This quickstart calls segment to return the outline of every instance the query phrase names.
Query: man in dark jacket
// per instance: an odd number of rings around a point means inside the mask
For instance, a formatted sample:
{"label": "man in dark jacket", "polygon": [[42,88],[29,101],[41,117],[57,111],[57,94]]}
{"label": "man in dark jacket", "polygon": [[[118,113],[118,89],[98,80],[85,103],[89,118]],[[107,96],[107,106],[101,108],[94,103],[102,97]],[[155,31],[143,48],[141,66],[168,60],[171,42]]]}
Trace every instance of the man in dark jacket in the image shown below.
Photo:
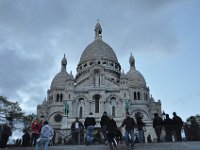
{"label": "man in dark jacket", "polygon": [[104,112],[101,118],[100,125],[101,125],[102,133],[104,137],[105,141],[105,143],[106,145],[108,141],[106,140],[108,140],[107,137],[107,133],[106,133],[108,121],[109,121],[109,116],[108,118],[107,112]]}
{"label": "man in dark jacket", "polygon": [[172,137],[173,125],[173,121],[170,117],[169,119],[169,114],[166,114],[166,118],[164,120],[163,125],[165,129],[166,134],[165,139],[166,142],[172,142]]}
{"label": "man in dark jacket", "polygon": [[142,121],[142,117],[141,116],[137,116],[139,117],[136,117],[137,126],[138,132],[138,141],[139,143],[143,143],[143,131],[144,133],[143,129],[145,125],[146,124]]}
{"label": "man in dark jacket", "polygon": [[157,136],[157,142],[160,142],[160,137],[163,123],[163,121],[161,117],[159,117],[158,113],[155,113],[154,116],[153,122],[153,126]]}
{"label": "man in dark jacket", "polygon": [[[117,142],[115,138],[116,138],[117,126],[116,122],[113,118],[113,116],[109,116],[109,121],[108,119],[107,126],[108,138],[110,150],[117,149]],[[114,145],[114,148],[113,147]]]}
{"label": "man in dark jacket", "polygon": [[93,137],[93,133],[94,127],[96,124],[95,118],[94,117],[92,113],[91,111],[88,117],[86,117],[84,124],[86,131],[87,129],[86,135],[87,133],[86,138],[87,144],[92,144],[94,138]]}
{"label": "man in dark jacket", "polygon": [[121,127],[125,126],[125,140],[128,148],[129,146],[129,134],[130,136],[131,148],[134,148],[134,128],[136,124],[135,123],[134,119],[131,117],[130,116],[129,112],[126,113],[126,118],[124,119],[122,124]]}
{"label": "man in dark jacket", "polygon": [[1,148],[6,148],[7,147],[7,143],[9,138],[9,136],[13,135],[12,134],[10,126],[6,123],[3,125],[3,128],[1,136],[2,141],[1,142]]}
{"label": "man in dark jacket", "polygon": [[71,127],[72,135],[72,139],[73,139],[75,143],[79,143],[83,141],[82,136],[83,138],[83,133],[84,127],[82,123],[83,122],[80,122],[78,117],[76,117],[74,123],[73,121]]}
{"label": "man in dark jacket", "polygon": [[176,136],[177,141],[182,141],[181,131],[182,129],[183,123],[182,119],[178,116],[177,116],[176,112],[173,112],[173,117],[174,115],[173,119],[173,123]]}
{"label": "man in dark jacket", "polygon": [[24,130],[23,128],[24,135],[23,133],[22,140],[22,147],[30,146],[30,142],[31,138],[29,132],[28,134],[28,130],[26,127]]}

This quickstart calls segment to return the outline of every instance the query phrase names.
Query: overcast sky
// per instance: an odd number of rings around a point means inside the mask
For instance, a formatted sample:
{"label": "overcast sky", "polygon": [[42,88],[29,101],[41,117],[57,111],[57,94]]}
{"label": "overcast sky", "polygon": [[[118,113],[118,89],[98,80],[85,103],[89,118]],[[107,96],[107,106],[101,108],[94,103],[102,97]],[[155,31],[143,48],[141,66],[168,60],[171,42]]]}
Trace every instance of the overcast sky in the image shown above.
{"label": "overcast sky", "polygon": [[50,86],[52,79],[60,70],[60,63],[65,52],[68,63],[67,68],[68,72],[72,71],[74,77],[76,73],[76,67],[83,51],[94,39],[94,28],[98,18],[103,30],[103,40],[111,46],[115,52],[121,65],[126,73],[129,69],[129,57],[132,52],[136,61],[136,69],[142,73],[150,90],[150,92],[157,102],[160,98],[162,105],[162,109],[171,116],[174,110],[184,120],[190,116],[199,114],[200,108],[200,58],[199,60],[200,52],[200,16],[200,0],[100,0],[19,0],[15,1],[11,0],[0,0],[0,94],[16,101],[20,101],[20,105],[27,114],[34,112],[35,114],[37,105],[42,103]]}

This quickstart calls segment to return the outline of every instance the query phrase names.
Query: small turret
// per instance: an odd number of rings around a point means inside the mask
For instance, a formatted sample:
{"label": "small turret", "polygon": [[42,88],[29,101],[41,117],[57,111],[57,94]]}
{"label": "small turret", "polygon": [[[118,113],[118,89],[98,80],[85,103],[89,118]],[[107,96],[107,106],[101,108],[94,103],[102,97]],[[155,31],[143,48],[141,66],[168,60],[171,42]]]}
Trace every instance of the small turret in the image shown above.
{"label": "small turret", "polygon": [[102,30],[101,26],[99,22],[99,20],[97,20],[97,23],[94,30],[95,32],[95,39],[100,38],[102,38]]}
{"label": "small turret", "polygon": [[132,52],[130,58],[129,56],[130,69],[135,69],[135,60],[133,56],[132,57]]}
{"label": "small turret", "polygon": [[65,55],[64,53],[64,56],[61,62],[61,71],[66,71],[67,59],[66,61]]}

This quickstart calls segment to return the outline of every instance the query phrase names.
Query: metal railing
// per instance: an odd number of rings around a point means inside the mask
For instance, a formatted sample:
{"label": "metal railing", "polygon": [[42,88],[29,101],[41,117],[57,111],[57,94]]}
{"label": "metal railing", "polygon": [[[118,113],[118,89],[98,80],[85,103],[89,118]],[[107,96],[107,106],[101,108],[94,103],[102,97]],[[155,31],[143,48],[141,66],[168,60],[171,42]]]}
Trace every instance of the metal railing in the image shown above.
{"label": "metal railing", "polygon": [[[55,145],[62,144],[66,145],[75,144],[86,144],[86,131],[85,129],[79,130],[71,131],[71,129],[54,129],[54,138],[52,138],[52,144]],[[93,142],[94,144],[98,143],[101,144],[103,140],[103,136],[100,128],[95,128],[93,132],[93,139],[94,137]]]}

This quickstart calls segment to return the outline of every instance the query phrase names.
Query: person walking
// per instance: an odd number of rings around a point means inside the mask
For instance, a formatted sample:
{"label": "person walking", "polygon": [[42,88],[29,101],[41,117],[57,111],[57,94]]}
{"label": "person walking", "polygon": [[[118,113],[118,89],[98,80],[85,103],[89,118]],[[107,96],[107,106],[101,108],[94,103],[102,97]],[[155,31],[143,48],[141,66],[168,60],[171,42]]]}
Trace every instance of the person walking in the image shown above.
{"label": "person walking", "polygon": [[48,121],[44,121],[44,123],[41,129],[40,135],[40,139],[39,137],[36,144],[36,150],[38,150],[40,146],[44,145],[44,150],[48,150],[48,146],[49,144],[50,138],[53,134],[53,129],[49,126]]}
{"label": "person walking", "polygon": [[22,147],[26,147],[31,145],[30,144],[31,138],[29,133],[28,132],[28,128],[24,128],[23,131],[24,135],[23,133],[22,140]]}
{"label": "person walking", "polygon": [[135,123],[134,119],[131,117],[130,116],[129,112],[126,112],[126,117],[123,121],[121,127],[121,128],[125,126],[125,141],[128,148],[129,146],[129,134],[130,136],[130,140],[132,150],[134,147],[134,129],[136,124]]}
{"label": "person walking", "polygon": [[177,116],[176,112],[173,112],[173,123],[176,139],[178,141],[182,141],[181,131],[182,129],[183,123],[182,119],[178,116]]}
{"label": "person walking", "polygon": [[6,148],[7,147],[7,143],[9,138],[10,135],[11,137],[12,133],[10,126],[9,127],[8,123],[5,123],[3,126],[1,136],[1,148]]}
{"label": "person walking", "polygon": [[31,142],[31,146],[35,146],[36,145],[36,141],[39,137],[40,132],[41,128],[41,127],[36,119],[35,119],[32,124],[31,129],[32,129]]}
{"label": "person walking", "polygon": [[108,117],[110,118],[109,119],[107,123],[107,129],[106,130],[108,134],[107,136],[108,138],[109,146],[110,150],[118,149],[117,148],[117,142],[116,138],[117,126],[116,121],[114,120],[112,115]]}
{"label": "person walking", "polygon": [[138,134],[138,141],[139,143],[143,143],[143,133],[144,135],[143,131],[144,133],[143,129],[145,125],[146,124],[142,121],[142,117],[141,116],[137,116],[139,117],[136,117],[137,126]]}
{"label": "person walking", "polygon": [[153,123],[153,127],[156,133],[157,137],[157,142],[160,142],[160,137],[163,124],[163,120],[162,119],[158,114],[159,113],[155,113],[154,116]]}
{"label": "person walking", "polygon": [[108,142],[107,133],[106,133],[108,121],[109,121],[109,116],[108,118],[107,112],[104,112],[101,118],[100,122],[102,133],[104,137],[104,141],[106,145]]}
{"label": "person walking", "polygon": [[1,147],[2,137],[3,125],[1,123],[0,125],[0,145]]}
{"label": "person walking", "polygon": [[86,139],[87,145],[94,143],[93,142],[94,136],[93,138],[93,133],[94,127],[96,124],[95,118],[94,117],[92,113],[91,111],[88,117],[86,117],[84,124],[86,131]]}
{"label": "person walking", "polygon": [[163,125],[165,129],[166,134],[165,139],[166,142],[172,142],[172,137],[173,125],[173,121],[170,117],[169,119],[169,114],[166,114],[166,117],[163,122]]}
{"label": "person walking", "polygon": [[72,137],[73,141],[77,144],[79,144],[84,140],[82,139],[83,135],[84,125],[83,126],[82,122],[80,122],[78,117],[76,117],[74,123],[73,121],[71,127]]}

